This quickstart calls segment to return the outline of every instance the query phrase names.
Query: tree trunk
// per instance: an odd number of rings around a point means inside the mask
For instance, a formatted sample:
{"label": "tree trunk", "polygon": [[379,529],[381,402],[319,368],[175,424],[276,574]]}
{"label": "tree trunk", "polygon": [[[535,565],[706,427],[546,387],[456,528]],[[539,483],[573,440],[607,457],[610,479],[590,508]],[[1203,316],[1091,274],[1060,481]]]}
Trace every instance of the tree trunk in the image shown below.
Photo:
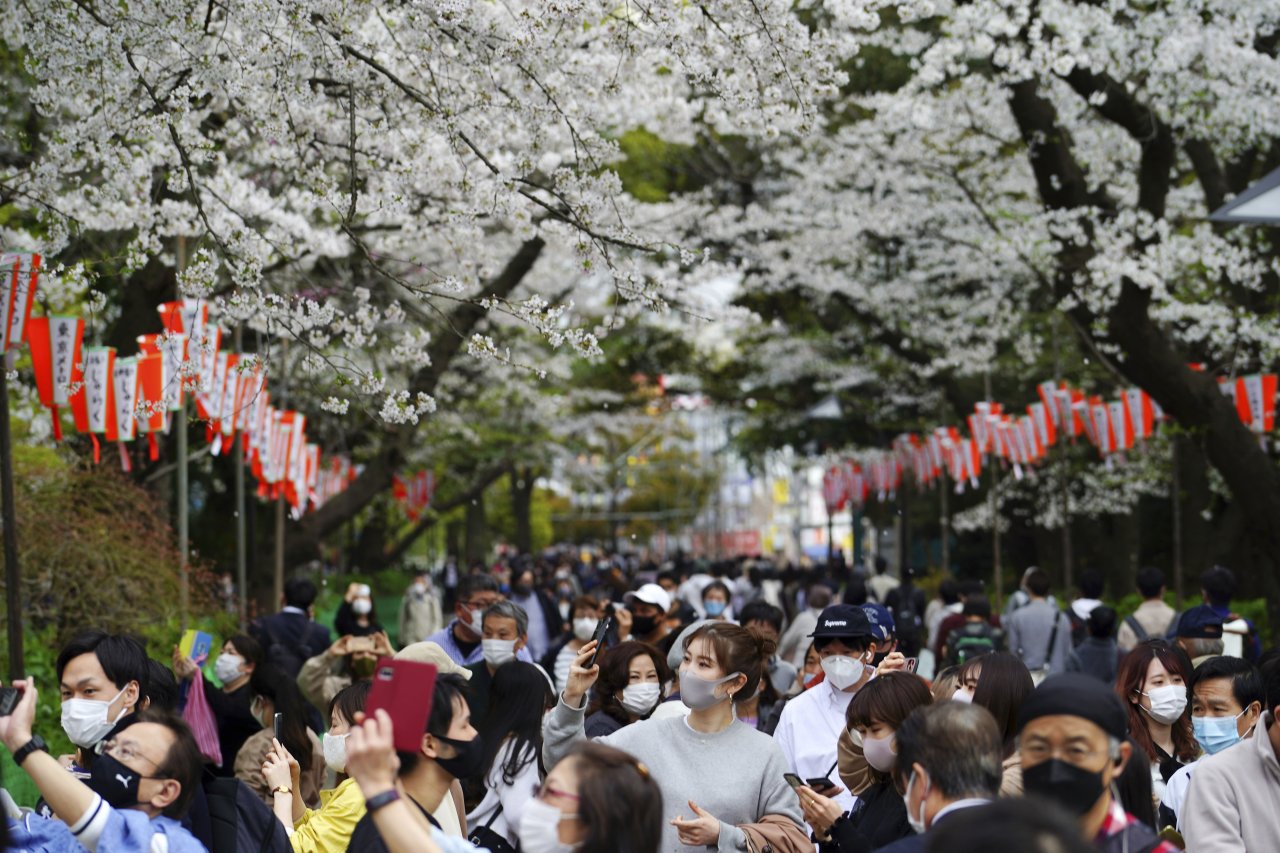
{"label": "tree trunk", "polygon": [[488,533],[483,496],[466,504],[465,511],[465,558],[468,565],[485,561],[488,542]]}
{"label": "tree trunk", "polygon": [[[288,535],[286,562],[291,566],[313,558],[319,551],[322,540],[391,487],[393,477],[413,447],[415,428],[407,425],[395,428],[388,427],[381,448],[366,464],[364,471],[344,490],[296,524]],[[430,347],[431,363],[416,373],[410,384],[410,396],[433,394],[445,372],[474,330],[489,313],[478,303],[464,303],[451,313],[446,329],[438,331]],[[484,289],[483,296],[501,299],[510,295],[533,267],[546,243],[536,237],[525,242],[498,275]]]}
{"label": "tree trunk", "polygon": [[515,528],[514,535],[514,545],[520,554],[532,553],[533,544],[531,516],[534,487],[536,473],[532,467],[514,466],[510,474],[510,495]]}

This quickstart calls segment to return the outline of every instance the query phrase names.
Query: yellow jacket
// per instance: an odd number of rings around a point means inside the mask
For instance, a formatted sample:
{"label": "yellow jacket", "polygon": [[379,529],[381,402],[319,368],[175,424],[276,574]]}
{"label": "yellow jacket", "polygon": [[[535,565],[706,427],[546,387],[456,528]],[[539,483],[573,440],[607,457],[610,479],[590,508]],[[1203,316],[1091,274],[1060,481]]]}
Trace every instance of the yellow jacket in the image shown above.
{"label": "yellow jacket", "polygon": [[353,779],[348,778],[333,789],[320,791],[320,808],[308,809],[303,816],[295,825],[290,840],[293,853],[345,853],[355,826],[366,812],[365,799],[360,789]]}

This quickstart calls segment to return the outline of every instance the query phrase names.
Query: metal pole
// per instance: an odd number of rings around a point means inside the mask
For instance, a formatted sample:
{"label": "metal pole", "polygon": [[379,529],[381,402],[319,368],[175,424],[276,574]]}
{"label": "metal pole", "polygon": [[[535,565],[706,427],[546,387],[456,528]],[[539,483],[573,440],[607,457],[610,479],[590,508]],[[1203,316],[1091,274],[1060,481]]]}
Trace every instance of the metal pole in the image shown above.
{"label": "metal pole", "polygon": [[[1062,505],[1062,552],[1064,587],[1069,590],[1073,584],[1073,552],[1071,530],[1069,495],[1069,461],[1065,436],[1061,436],[1058,453],[1059,471],[1059,488]],[[1055,385],[1061,382],[1060,374],[1061,370],[1058,331],[1060,316],[1055,316],[1052,332],[1052,337],[1054,352],[1054,379]],[[1061,431],[1065,433],[1067,425],[1063,422]],[[1052,412],[1046,412],[1047,417],[1052,417]]]}
{"label": "metal pole", "polygon": [[0,359],[0,491],[3,502],[3,524],[6,596],[7,634],[9,650],[9,676],[11,680],[18,680],[24,677],[24,659],[21,592],[20,588],[21,576],[18,558],[16,512],[14,504],[14,486],[7,378],[9,358]]}
{"label": "metal pole", "polygon": [[[189,486],[188,463],[188,428],[185,405],[175,414],[176,444],[177,460],[176,464],[177,482],[176,506],[178,523],[179,574],[180,600],[180,625],[184,633],[188,626],[190,602],[189,551]],[[177,266],[179,274],[185,269],[186,261],[185,237],[179,236],[177,243]]]}
{"label": "metal pole", "polygon": [[947,475],[944,467],[939,478],[940,508],[941,556],[942,570],[945,576],[950,570],[949,560],[950,556],[949,547],[949,501],[947,483]]}
{"label": "metal pole", "polygon": [[[993,610],[997,610],[1002,607],[1003,591],[1003,572],[1001,554],[1001,539],[998,514],[997,492],[1000,480],[998,465],[993,452],[991,456],[990,469],[992,473],[992,480],[988,495],[988,509],[992,527],[993,543],[993,569],[994,593]],[[984,377],[984,388],[986,400],[989,404],[992,398],[990,375],[988,372]]]}
{"label": "metal pole", "polygon": [[[283,598],[283,591],[285,571],[285,505],[283,492],[277,497],[275,517],[275,563],[273,577],[273,603],[279,603]],[[282,375],[280,406],[283,409],[287,403],[289,374],[287,361],[288,343],[285,339],[282,344],[281,363],[281,377]]]}
{"label": "metal pole", "polygon": [[1177,608],[1182,609],[1184,597],[1182,522],[1181,500],[1179,437],[1174,436],[1170,443],[1171,465],[1171,502],[1173,537],[1173,568],[1176,602]]}
{"label": "metal pole", "polygon": [[[233,447],[235,508],[234,513],[236,537],[236,581],[238,593],[237,611],[240,624],[244,626],[247,621],[247,542],[243,430],[237,430]],[[242,325],[237,323],[234,336],[234,348],[238,354],[242,347]]]}
{"label": "metal pole", "polygon": [[827,564],[829,570],[832,565],[834,556],[834,512],[828,506],[827,531],[828,546],[827,553]]}

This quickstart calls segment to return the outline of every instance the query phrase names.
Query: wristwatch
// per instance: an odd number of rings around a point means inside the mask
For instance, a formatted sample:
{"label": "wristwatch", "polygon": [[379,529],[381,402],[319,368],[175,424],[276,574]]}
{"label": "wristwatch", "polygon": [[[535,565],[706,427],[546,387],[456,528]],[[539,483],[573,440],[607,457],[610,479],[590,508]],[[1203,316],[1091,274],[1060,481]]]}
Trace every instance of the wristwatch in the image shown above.
{"label": "wristwatch", "polygon": [[279,785],[272,789],[272,794],[280,794],[291,795],[292,791],[291,787],[283,785]]}
{"label": "wristwatch", "polygon": [[37,750],[49,753],[48,745],[40,735],[33,735],[31,739],[23,746],[13,753],[12,757],[15,764],[20,767],[28,756]]}
{"label": "wristwatch", "polygon": [[366,800],[366,812],[370,814],[387,805],[400,799],[400,793],[395,787],[375,795]]}

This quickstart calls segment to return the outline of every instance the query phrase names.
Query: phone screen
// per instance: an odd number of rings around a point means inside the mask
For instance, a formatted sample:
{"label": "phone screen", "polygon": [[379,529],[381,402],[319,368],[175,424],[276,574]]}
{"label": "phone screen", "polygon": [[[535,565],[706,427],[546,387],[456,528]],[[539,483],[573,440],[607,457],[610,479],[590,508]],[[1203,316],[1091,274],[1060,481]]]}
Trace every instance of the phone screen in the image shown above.
{"label": "phone screen", "polygon": [[784,773],[784,780],[794,789],[804,785],[803,780],[795,774],[791,773]]}

